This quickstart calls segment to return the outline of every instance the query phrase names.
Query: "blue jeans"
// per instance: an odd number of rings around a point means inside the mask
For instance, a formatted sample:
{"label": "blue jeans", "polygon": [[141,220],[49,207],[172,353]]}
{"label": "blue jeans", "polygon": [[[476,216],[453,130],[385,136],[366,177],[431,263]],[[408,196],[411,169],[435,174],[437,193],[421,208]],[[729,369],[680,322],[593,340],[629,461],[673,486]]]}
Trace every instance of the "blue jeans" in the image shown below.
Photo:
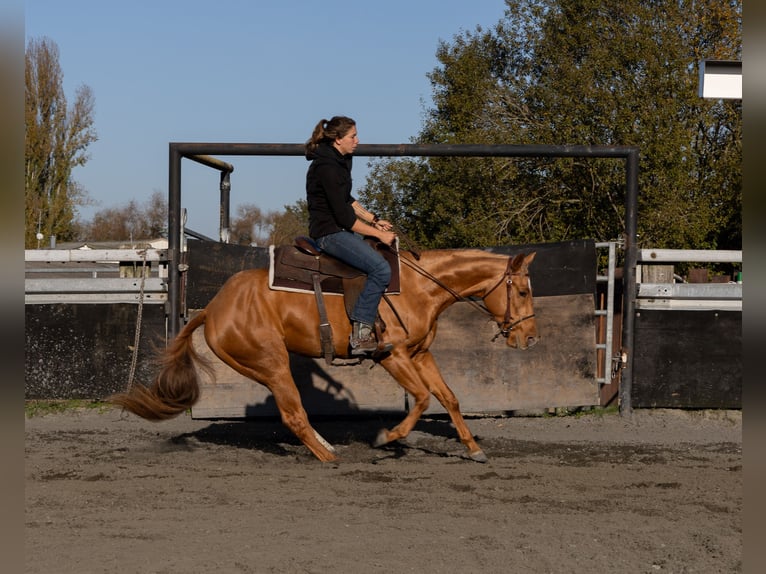
{"label": "blue jeans", "polygon": [[367,280],[350,316],[351,320],[373,325],[377,314],[377,309],[381,298],[391,279],[391,271],[390,266],[383,256],[363,240],[361,236],[347,230],[323,236],[315,240],[322,250],[342,261],[359,269],[367,274]]}

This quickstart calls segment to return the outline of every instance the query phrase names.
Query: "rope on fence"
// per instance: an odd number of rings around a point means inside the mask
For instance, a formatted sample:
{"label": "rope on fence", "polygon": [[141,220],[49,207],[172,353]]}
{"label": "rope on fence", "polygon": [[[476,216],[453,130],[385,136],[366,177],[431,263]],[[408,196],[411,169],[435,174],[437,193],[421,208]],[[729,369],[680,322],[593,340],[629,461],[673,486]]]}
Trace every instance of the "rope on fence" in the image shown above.
{"label": "rope on fence", "polygon": [[130,391],[134,383],[135,374],[139,347],[144,299],[144,290],[146,275],[146,265],[148,249],[144,249],[143,252],[140,287],[138,307],[132,359],[126,391]]}

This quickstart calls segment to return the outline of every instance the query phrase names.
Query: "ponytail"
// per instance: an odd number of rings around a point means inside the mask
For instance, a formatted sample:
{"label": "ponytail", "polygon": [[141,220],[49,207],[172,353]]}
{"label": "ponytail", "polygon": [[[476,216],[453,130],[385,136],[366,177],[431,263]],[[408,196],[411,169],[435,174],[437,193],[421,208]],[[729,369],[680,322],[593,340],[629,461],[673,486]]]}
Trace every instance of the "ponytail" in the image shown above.
{"label": "ponytail", "polygon": [[345,116],[333,116],[330,120],[322,119],[316,125],[313,131],[310,139],[306,142],[305,147],[307,156],[313,155],[320,143],[325,142],[331,142],[337,139],[344,137],[356,124],[354,120]]}

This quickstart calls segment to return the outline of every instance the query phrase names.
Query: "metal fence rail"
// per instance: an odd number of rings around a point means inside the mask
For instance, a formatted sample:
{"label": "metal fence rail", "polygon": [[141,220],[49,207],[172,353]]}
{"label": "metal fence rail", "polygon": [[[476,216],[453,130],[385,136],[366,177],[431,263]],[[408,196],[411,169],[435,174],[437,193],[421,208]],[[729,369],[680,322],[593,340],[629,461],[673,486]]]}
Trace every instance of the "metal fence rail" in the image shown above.
{"label": "metal fence rail", "polygon": [[725,263],[742,263],[742,250],[686,250],[664,249],[640,249],[638,255],[637,288],[636,309],[706,310],[711,309],[742,311],[742,284],[737,282],[719,283],[679,283],[674,280],[668,281],[644,280],[644,268],[678,262]]}
{"label": "metal fence rail", "polygon": [[135,303],[158,304],[167,302],[167,250],[157,249],[70,249],[49,250],[25,250],[25,304],[88,303]]}

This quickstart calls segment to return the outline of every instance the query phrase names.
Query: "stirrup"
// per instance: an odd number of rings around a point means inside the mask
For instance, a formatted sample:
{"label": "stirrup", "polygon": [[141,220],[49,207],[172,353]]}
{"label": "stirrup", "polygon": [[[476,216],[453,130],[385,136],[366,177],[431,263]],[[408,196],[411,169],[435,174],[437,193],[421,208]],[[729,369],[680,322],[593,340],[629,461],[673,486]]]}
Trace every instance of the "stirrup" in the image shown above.
{"label": "stirrup", "polygon": [[390,342],[379,342],[376,349],[373,353],[373,357],[377,357],[386,354],[390,353],[393,349],[394,345]]}
{"label": "stirrup", "polygon": [[378,342],[377,348],[372,358],[376,358],[382,355],[389,353],[393,350],[394,345],[390,342],[383,340],[383,334],[386,329],[386,325],[382,318],[378,315],[375,322],[374,329],[375,337]]}
{"label": "stirrup", "polygon": [[389,342],[383,342],[379,343],[374,340],[365,341],[357,343],[353,342],[351,343],[352,347],[351,354],[354,356],[361,356],[371,354],[373,359],[391,352],[393,349],[393,344]]}

